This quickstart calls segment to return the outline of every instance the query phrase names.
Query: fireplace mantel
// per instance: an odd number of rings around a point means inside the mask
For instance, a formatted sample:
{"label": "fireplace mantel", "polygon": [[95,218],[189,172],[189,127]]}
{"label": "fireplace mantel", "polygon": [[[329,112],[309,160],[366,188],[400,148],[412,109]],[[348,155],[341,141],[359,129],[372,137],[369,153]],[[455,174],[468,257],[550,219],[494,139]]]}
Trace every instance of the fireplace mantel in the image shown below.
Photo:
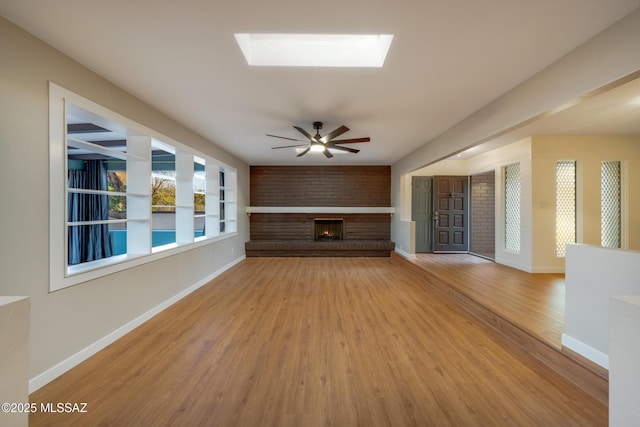
{"label": "fireplace mantel", "polygon": [[250,215],[252,213],[294,213],[317,214],[325,213],[330,214],[384,214],[386,213],[391,214],[395,213],[395,207],[282,207],[260,206],[246,206],[246,213]]}

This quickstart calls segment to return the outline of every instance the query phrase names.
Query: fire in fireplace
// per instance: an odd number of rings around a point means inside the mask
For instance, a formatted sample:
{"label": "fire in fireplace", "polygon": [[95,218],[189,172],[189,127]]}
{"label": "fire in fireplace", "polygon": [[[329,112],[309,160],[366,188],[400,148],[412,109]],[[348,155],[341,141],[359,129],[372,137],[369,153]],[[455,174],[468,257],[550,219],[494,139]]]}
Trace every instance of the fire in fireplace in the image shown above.
{"label": "fire in fireplace", "polygon": [[343,240],[343,218],[315,218],[315,241],[322,241]]}

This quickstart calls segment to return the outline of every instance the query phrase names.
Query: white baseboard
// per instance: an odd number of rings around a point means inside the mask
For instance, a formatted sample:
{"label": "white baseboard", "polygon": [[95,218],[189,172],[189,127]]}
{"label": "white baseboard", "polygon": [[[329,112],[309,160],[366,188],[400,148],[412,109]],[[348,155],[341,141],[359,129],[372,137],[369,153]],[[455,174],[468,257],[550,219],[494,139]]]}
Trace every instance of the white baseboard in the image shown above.
{"label": "white baseboard", "polygon": [[557,274],[561,274],[565,273],[565,269],[562,267],[537,267],[531,269],[531,273]]}
{"label": "white baseboard", "polygon": [[513,261],[509,259],[505,259],[504,257],[496,256],[495,263],[503,265],[529,273],[533,273],[533,272],[530,266],[523,265]]}
{"label": "white baseboard", "polygon": [[199,281],[134,319],[71,356],[40,374],[29,380],[29,393],[32,393],[95,354],[159,313],[177,302],[245,259],[245,254]]}
{"label": "white baseboard", "polygon": [[397,247],[396,246],[395,250],[399,255],[407,259],[417,259],[417,257],[415,254],[411,254],[402,250]]}
{"label": "white baseboard", "polygon": [[606,354],[566,334],[562,334],[562,345],[588,359],[606,369],[609,369],[609,356]]}

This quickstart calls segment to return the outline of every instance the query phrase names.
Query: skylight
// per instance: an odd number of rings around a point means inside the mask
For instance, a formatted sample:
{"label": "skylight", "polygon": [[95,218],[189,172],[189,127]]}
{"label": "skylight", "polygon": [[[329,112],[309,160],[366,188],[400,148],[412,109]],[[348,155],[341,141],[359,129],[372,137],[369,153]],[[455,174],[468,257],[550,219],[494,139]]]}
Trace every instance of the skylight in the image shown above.
{"label": "skylight", "polygon": [[239,33],[234,35],[249,65],[256,66],[320,67],[382,67],[394,35],[357,35],[335,34],[259,34]]}

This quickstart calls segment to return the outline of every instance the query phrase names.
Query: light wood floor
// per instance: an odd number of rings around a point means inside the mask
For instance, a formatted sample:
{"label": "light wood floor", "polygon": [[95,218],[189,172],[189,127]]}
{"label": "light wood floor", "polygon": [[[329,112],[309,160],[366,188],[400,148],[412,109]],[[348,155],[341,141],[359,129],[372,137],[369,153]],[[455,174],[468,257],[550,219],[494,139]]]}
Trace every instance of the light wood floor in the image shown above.
{"label": "light wood floor", "polygon": [[496,263],[476,256],[465,254],[418,254],[416,259],[412,261],[426,271],[444,281],[472,299],[508,320],[557,349],[561,348],[561,338],[564,328],[565,284],[564,274],[531,274]]}
{"label": "light wood floor", "polygon": [[31,414],[30,425],[189,426],[347,426],[408,425],[431,426],[603,426],[607,424],[607,408],[550,370],[430,287],[428,274],[419,274],[394,258],[249,258],[31,396],[32,402],[88,402],[87,414]]}

